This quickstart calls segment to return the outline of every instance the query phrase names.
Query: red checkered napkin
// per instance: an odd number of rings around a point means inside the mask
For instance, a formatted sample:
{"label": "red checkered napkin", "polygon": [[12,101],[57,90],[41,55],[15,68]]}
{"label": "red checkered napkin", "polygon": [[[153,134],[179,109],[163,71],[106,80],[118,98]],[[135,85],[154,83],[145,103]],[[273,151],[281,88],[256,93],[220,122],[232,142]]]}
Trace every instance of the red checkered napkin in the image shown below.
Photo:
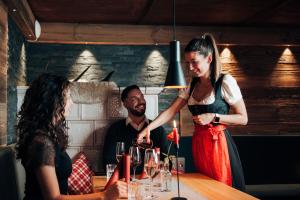
{"label": "red checkered napkin", "polygon": [[91,193],[92,191],[92,177],[95,173],[90,169],[88,160],[84,153],[80,151],[74,160],[72,166],[72,172],[69,178],[68,179],[68,189],[70,194],[84,194]]}

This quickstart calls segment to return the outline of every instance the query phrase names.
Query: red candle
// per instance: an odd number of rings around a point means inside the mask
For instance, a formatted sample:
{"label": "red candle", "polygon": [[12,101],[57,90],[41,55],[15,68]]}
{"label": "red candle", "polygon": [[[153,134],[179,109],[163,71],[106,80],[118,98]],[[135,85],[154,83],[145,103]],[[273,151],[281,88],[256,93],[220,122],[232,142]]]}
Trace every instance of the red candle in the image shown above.
{"label": "red candle", "polygon": [[178,145],[179,141],[178,135],[177,131],[178,133],[176,126],[176,122],[174,119],[173,125],[174,123],[173,134],[173,138],[174,144]]}

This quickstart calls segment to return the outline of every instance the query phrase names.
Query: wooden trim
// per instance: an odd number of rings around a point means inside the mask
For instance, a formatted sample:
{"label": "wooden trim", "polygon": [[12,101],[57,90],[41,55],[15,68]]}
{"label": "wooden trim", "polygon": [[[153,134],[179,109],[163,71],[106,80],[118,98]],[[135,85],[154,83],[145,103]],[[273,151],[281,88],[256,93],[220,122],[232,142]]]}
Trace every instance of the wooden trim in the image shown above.
{"label": "wooden trim", "polygon": [[5,4],[6,4],[8,8],[8,12],[21,31],[25,38],[29,40],[34,40],[36,39],[35,32],[35,18],[29,5],[28,4],[27,0],[3,0]]}
{"label": "wooden trim", "polygon": [[[101,24],[89,24],[67,23],[41,23],[41,27],[42,31],[41,36],[37,41],[31,41],[29,42],[52,43],[75,44],[98,44],[121,45],[154,45],[152,44],[167,45],[172,39],[172,26],[157,26],[135,25],[123,25]],[[191,38],[199,36],[206,32],[212,33],[216,38],[219,45],[300,45],[300,28],[288,28],[284,29],[280,28],[238,27],[202,27],[180,26],[176,28],[176,37],[182,44],[186,44]]]}

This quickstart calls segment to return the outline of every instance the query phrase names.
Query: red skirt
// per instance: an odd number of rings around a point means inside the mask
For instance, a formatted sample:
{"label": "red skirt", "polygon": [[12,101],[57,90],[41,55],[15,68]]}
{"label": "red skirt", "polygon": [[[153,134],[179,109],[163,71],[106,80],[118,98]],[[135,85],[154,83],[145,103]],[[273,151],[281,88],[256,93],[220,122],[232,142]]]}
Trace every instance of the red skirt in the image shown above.
{"label": "red skirt", "polygon": [[226,137],[224,133],[226,126],[223,125],[213,126],[211,124],[205,126],[199,125],[195,125],[195,132],[193,136],[192,144],[193,156],[196,169],[205,175],[210,177],[216,180],[224,183],[232,187],[232,180],[230,162],[227,144]]}

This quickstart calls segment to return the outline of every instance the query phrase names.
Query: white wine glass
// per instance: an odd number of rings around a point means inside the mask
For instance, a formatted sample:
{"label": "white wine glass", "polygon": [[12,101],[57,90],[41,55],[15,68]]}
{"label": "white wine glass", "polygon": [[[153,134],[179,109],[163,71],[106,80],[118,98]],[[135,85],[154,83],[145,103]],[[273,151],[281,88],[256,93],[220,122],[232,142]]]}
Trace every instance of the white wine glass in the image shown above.
{"label": "white wine glass", "polygon": [[129,150],[130,159],[131,161],[131,165],[133,168],[133,174],[134,172],[133,181],[137,180],[136,179],[135,173],[136,171],[136,167],[140,165],[142,162],[141,153],[139,149],[139,147],[135,146],[131,146]]}
{"label": "white wine glass", "polygon": [[148,199],[155,199],[156,197],[152,192],[153,179],[156,174],[159,163],[157,155],[154,149],[147,149],[145,150],[144,165],[144,169],[146,173],[150,178],[151,181],[150,186],[150,196],[146,198]]}
{"label": "white wine glass", "polygon": [[120,162],[122,158],[125,153],[125,146],[124,142],[117,142],[116,149],[116,158],[118,162]]}

